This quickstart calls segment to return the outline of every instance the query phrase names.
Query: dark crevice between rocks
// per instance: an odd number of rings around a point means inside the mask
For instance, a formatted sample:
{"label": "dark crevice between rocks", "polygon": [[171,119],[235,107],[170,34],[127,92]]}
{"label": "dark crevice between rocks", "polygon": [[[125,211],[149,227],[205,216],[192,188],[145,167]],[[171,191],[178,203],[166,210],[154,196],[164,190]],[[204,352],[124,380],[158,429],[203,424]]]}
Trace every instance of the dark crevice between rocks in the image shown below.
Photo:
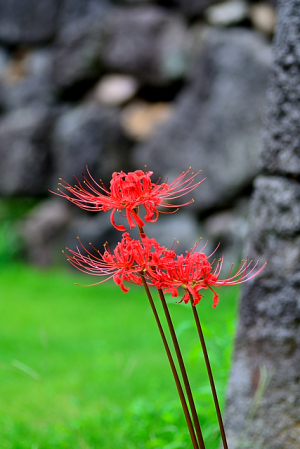
{"label": "dark crevice between rocks", "polygon": [[221,202],[223,203],[216,204],[212,207],[205,209],[198,213],[198,219],[201,221],[206,219],[207,218],[211,215],[225,211],[229,209],[233,209],[236,205],[237,202],[241,200],[241,198],[250,198],[252,194],[253,190],[253,183],[245,185],[243,189],[242,187],[239,191],[237,195],[231,196],[227,198],[228,199]]}
{"label": "dark crevice between rocks", "polygon": [[94,86],[96,82],[99,78],[98,77],[93,79],[85,79],[69,86],[59,89],[56,94],[56,97],[59,102],[69,102],[74,103],[79,101],[89,93]]}
{"label": "dark crevice between rocks", "polygon": [[180,79],[168,85],[155,86],[149,84],[145,84],[138,90],[137,95],[138,98],[146,100],[148,102],[157,102],[161,101],[166,102],[173,101],[184,86],[184,80]]}
{"label": "dark crevice between rocks", "polygon": [[[144,100],[150,103],[161,102],[170,102],[175,99],[185,85],[185,81],[181,79],[167,85],[161,85],[157,86],[149,84],[143,84],[136,93],[135,98]],[[79,101],[91,92],[95,85],[102,77],[96,76],[98,77],[83,80],[75,83],[69,86],[58,89],[56,93],[57,102],[69,102],[74,103]]]}
{"label": "dark crevice between rocks", "polygon": [[26,49],[33,50],[40,49],[44,47],[51,47],[51,45],[55,42],[56,36],[53,36],[46,39],[37,42],[28,40],[22,40],[22,42],[10,42],[6,40],[0,38],[0,46],[10,53],[14,54],[14,53],[19,51],[21,49]]}
{"label": "dark crevice between rocks", "polygon": [[276,171],[272,172],[271,172],[267,170],[263,170],[260,175],[268,177],[278,177],[284,179],[290,180],[291,181],[295,181],[298,183],[300,183],[300,174],[286,173]]}

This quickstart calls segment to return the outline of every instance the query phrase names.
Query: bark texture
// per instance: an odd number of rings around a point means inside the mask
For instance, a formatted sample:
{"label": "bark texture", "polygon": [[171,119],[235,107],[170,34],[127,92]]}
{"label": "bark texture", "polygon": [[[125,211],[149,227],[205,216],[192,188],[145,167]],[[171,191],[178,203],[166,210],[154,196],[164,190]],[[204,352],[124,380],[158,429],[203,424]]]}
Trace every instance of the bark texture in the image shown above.
{"label": "bark texture", "polygon": [[300,182],[300,0],[280,0],[278,7],[278,24],[274,44],[274,59],[267,100],[267,113],[265,129],[265,144],[262,157],[264,173],[256,180],[254,197],[252,201],[249,254],[253,257],[269,263],[263,273],[243,288],[232,371],[229,383],[225,422],[230,449],[244,448],[267,449],[298,449],[300,445]]}

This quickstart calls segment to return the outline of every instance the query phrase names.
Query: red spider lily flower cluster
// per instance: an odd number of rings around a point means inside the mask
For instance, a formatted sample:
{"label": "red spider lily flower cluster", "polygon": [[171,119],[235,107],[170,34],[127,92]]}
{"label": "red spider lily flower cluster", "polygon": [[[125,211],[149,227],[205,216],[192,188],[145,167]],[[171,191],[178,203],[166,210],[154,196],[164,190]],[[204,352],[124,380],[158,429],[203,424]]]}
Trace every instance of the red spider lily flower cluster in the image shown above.
{"label": "red spider lily flower cluster", "polygon": [[195,178],[201,171],[194,174],[190,172],[190,169],[180,175],[171,183],[153,183],[151,180],[152,171],[145,172],[138,170],[129,173],[119,172],[114,172],[110,184],[110,190],[105,187],[102,183],[97,183],[91,175],[87,167],[88,177],[83,174],[84,180],[82,184],[75,176],[78,184],[74,186],[71,185],[61,179],[59,185],[67,191],[64,191],[58,188],[59,193],[53,192],[60,196],[64,197],[81,208],[90,211],[105,211],[112,210],[111,215],[111,222],[114,227],[122,232],[126,230],[123,225],[117,225],[115,221],[115,212],[125,210],[127,220],[131,229],[135,226],[144,226],[144,222],[138,214],[138,210],[139,206],[144,206],[146,213],[144,218],[145,222],[156,222],[161,211],[157,207],[172,208],[176,208],[190,204],[193,200],[175,206],[169,202],[193,191],[202,181],[194,182]]}
{"label": "red spider lily flower cluster", "polygon": [[146,272],[151,272],[151,266],[155,266],[159,260],[168,260],[175,256],[175,252],[159,245],[156,240],[147,237],[143,237],[142,241],[133,239],[130,237],[129,233],[123,233],[121,241],[112,252],[107,244],[104,245],[104,252],[102,253],[90,244],[92,250],[85,248],[78,238],[80,245],[87,255],[82,254],[80,249],[77,245],[76,251],[67,248],[68,254],[63,251],[70,263],[79,270],[92,275],[105,277],[105,279],[92,285],[96,285],[104,282],[112,278],[116,284],[120,286],[123,292],[128,292],[129,288],[124,285],[124,281],[135,284],[142,284],[140,275]]}
{"label": "red spider lily flower cluster", "polygon": [[195,252],[198,245],[198,242],[191,251],[187,251],[185,255],[179,255],[170,260],[164,265],[164,269],[160,270],[152,274],[154,285],[164,290],[164,293],[171,293],[173,297],[177,297],[179,294],[178,290],[181,286],[184,291],[184,295],[181,301],[188,302],[191,296],[193,299],[193,305],[197,305],[202,297],[199,293],[200,290],[208,288],[214,292],[213,303],[213,307],[216,307],[218,300],[218,295],[212,288],[218,280],[222,265],[222,260],[219,260],[215,268],[213,266],[208,260],[210,256],[207,257],[203,252]]}
{"label": "red spider lily flower cluster", "polygon": [[[153,238],[148,238],[144,231],[145,222],[157,222],[161,207],[177,209],[178,207],[190,204],[193,200],[174,206],[172,201],[193,191],[202,181],[195,183],[195,178],[199,173],[184,172],[171,183],[155,183],[151,181],[152,172],[139,170],[127,173],[121,172],[114,172],[108,190],[101,181],[99,185],[91,175],[87,167],[88,176],[83,175],[84,179],[82,183],[76,178],[78,184],[73,186],[62,180],[57,195],[63,197],[83,209],[90,211],[111,211],[110,219],[112,224],[117,230],[126,231],[124,225],[117,225],[115,221],[115,211],[124,212],[130,228],[138,227],[140,239],[133,239],[128,232],[124,232],[120,241],[112,251],[106,243],[102,253],[91,244],[87,249],[78,238],[79,243],[75,250],[69,249],[64,253],[71,264],[82,272],[101,277],[103,279],[91,285],[97,285],[111,279],[118,285],[124,293],[128,293],[130,284],[143,285],[156,321],[167,354],[178,391],[194,449],[205,449],[205,446],[192,393],[175,331],[164,294],[171,293],[172,297],[178,297],[181,290],[184,294],[179,302],[192,303],[194,317],[210,382],[224,448],[228,447],[212,374],[202,330],[196,307],[202,297],[202,291],[209,289],[213,294],[213,309],[218,305],[219,297],[215,290],[218,286],[241,284],[258,275],[266,266],[258,266],[259,261],[252,265],[252,261],[243,260],[233,275],[233,265],[226,279],[220,279],[223,257],[218,260],[208,261],[216,250],[209,256],[204,255],[205,244],[199,252],[198,248],[201,238],[191,250],[179,255],[176,254],[177,242],[169,249],[161,245]],[[156,287],[169,329],[182,378],[182,385],[155,305],[149,287]],[[142,205],[145,211],[143,220],[140,215]]]}
{"label": "red spider lily flower cluster", "polygon": [[[68,192],[63,192],[59,189],[58,195],[66,198],[70,201],[82,208],[91,211],[106,211],[111,210],[111,221],[114,227],[119,230],[125,230],[124,226],[116,225],[114,217],[116,211],[125,210],[130,229],[138,225],[140,233],[140,240],[132,239],[128,232],[123,233],[122,238],[112,252],[106,243],[103,254],[91,245],[91,249],[86,249],[80,241],[75,251],[67,248],[66,256],[72,265],[84,272],[96,276],[103,276],[104,280],[91,285],[97,285],[111,278],[124,292],[128,292],[129,288],[124,282],[142,285],[142,276],[149,286],[153,286],[165,293],[171,293],[173,297],[178,297],[180,288],[184,293],[182,300],[186,303],[193,298],[193,305],[197,305],[203,296],[199,293],[203,289],[210,289],[213,293],[213,308],[218,304],[219,298],[215,290],[218,286],[244,283],[260,273],[266,265],[258,268],[258,262],[252,266],[252,261],[242,261],[237,271],[232,275],[232,269],[227,277],[223,280],[219,278],[223,262],[222,258],[215,263],[209,261],[210,256],[206,256],[203,252],[204,246],[201,251],[197,251],[200,240],[190,251],[180,255],[175,254],[176,244],[169,250],[158,243],[155,239],[146,237],[143,230],[144,222],[139,215],[139,206],[144,206],[146,213],[143,219],[147,222],[156,222],[160,212],[157,207],[175,208],[179,207],[168,202],[189,193],[197,187],[202,181],[195,183],[194,179],[200,172],[195,173],[184,172],[171,183],[152,183],[151,178],[152,172],[145,172],[138,170],[128,173],[114,172],[110,184],[110,190],[99,184],[94,180],[87,169],[90,180],[85,175],[83,185],[79,181],[74,187],[63,181],[59,184]],[[180,205],[190,204],[192,200]]]}
{"label": "red spider lily flower cluster", "polygon": [[142,285],[141,274],[147,281],[149,286],[154,286],[166,293],[170,292],[174,298],[179,296],[179,288],[183,288],[184,294],[182,299],[186,304],[192,296],[194,307],[203,296],[198,292],[202,289],[209,289],[213,291],[213,309],[218,303],[218,295],[213,288],[218,286],[240,284],[252,278],[261,272],[264,266],[256,270],[257,263],[249,270],[251,262],[243,261],[234,276],[230,272],[227,278],[223,280],[219,279],[220,272],[222,267],[222,259],[219,260],[214,268],[204,253],[195,251],[198,245],[184,255],[176,255],[175,246],[169,250],[162,246],[153,238],[144,237],[140,240],[131,239],[129,233],[124,233],[121,240],[112,252],[106,244],[103,255],[92,246],[97,255],[84,247],[79,240],[81,246],[87,255],[82,254],[78,246],[76,251],[68,249],[67,257],[71,264],[82,271],[97,276],[104,276],[105,279],[92,285],[100,284],[111,278],[125,293],[129,291],[129,287],[124,285],[125,282]]}
{"label": "red spider lily flower cluster", "polygon": [[163,289],[164,293],[170,292],[173,297],[177,297],[179,293],[177,288],[182,287],[185,293],[181,301],[188,303],[191,297],[193,298],[193,306],[197,305],[203,296],[198,292],[203,289],[210,289],[213,293],[213,308],[216,307],[219,301],[219,296],[213,288],[225,285],[234,285],[243,283],[258,275],[264,269],[266,264],[257,269],[258,262],[251,268],[252,261],[242,261],[237,271],[232,276],[231,271],[225,279],[218,279],[222,268],[223,259],[219,259],[215,267],[209,261],[207,256],[201,252],[187,252],[186,256],[182,255],[177,256],[166,264],[163,270],[151,274],[150,279],[157,288]]}

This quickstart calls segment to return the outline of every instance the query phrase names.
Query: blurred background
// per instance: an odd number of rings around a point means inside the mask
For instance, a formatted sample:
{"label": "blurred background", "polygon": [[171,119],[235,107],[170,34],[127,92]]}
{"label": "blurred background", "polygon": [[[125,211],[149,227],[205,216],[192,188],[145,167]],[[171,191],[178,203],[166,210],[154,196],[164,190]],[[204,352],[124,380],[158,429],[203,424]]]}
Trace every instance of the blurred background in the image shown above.
{"label": "blurred background", "polygon": [[180,240],[180,251],[189,248],[200,236],[211,241],[212,247],[221,240],[223,253],[230,249],[230,263],[238,257],[247,231],[248,200],[252,190],[252,182],[259,169],[259,157],[262,145],[262,122],[265,106],[265,93],[271,58],[270,46],[276,18],[273,2],[193,0],[154,1],[144,0],[62,0],[26,0],[2,0],[0,4],[0,242],[0,261],[7,261],[20,255],[32,264],[45,267],[62,260],[60,249],[71,244],[77,236],[101,246],[106,239],[114,243],[120,235],[112,233],[108,215],[88,214],[49,193],[48,189],[56,191],[59,177],[70,183],[75,183],[74,174],[80,179],[87,165],[95,179],[101,178],[108,185],[113,171],[143,169],[145,164],[154,173],[153,179],[173,178],[191,166],[194,171],[201,169],[206,180],[194,193],[195,203],[174,216],[164,216],[148,231],[169,246],[174,237]]}
{"label": "blurred background", "polygon": [[[165,379],[160,368],[166,361],[147,306],[140,311],[139,297],[133,294],[132,307],[122,309],[124,298],[115,289],[102,291],[102,306],[98,300],[100,290],[74,288],[73,282],[91,283],[89,279],[66,273],[57,268],[67,264],[60,250],[66,246],[74,248],[78,234],[84,243],[91,241],[99,249],[107,239],[113,247],[120,235],[112,229],[108,214],[87,213],[49,192],[56,191],[59,178],[75,184],[74,174],[80,180],[87,164],[95,180],[101,178],[108,187],[112,171],[143,169],[145,165],[154,172],[153,179],[172,179],[191,166],[195,172],[201,169],[205,180],[193,195],[195,202],[174,215],[163,215],[157,224],[147,226],[147,233],[169,247],[175,237],[180,240],[179,251],[189,249],[200,236],[209,240],[212,249],[219,241],[226,261],[230,264],[242,256],[248,225],[248,208],[253,179],[259,173],[266,86],[271,62],[271,44],[276,20],[275,1],[227,0],[28,0],[0,0],[0,261],[2,326],[0,372],[3,388],[0,412],[0,435],[3,448],[145,448],[179,448],[188,439],[179,409],[172,401],[176,394],[167,365]],[[229,306],[220,305],[222,320],[205,330],[209,334],[225,329],[228,336],[213,342],[213,358],[220,374],[219,388],[224,394],[234,333],[236,301]],[[211,439],[210,448],[217,447],[216,427],[208,420],[205,432]],[[180,328],[184,338],[190,342],[190,321],[185,317]],[[193,342],[189,355],[191,367],[199,356],[199,347]],[[143,326],[130,322],[136,313]],[[199,388],[202,403],[208,391]],[[116,327],[122,336],[122,346],[115,334]],[[140,334],[126,333],[129,325]],[[139,417],[149,424],[138,427]],[[163,425],[163,430],[155,434],[156,425]],[[156,372],[148,378],[150,366]],[[108,392],[106,384],[113,379]],[[146,353],[145,364],[139,365]],[[138,337],[140,346],[134,347]]]}

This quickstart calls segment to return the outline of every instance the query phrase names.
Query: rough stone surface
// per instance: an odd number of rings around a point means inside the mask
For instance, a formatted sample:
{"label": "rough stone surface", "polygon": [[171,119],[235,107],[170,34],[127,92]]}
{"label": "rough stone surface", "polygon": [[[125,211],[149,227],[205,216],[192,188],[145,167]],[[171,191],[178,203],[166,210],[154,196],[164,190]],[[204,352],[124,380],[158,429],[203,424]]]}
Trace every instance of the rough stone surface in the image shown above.
{"label": "rough stone surface", "polygon": [[[176,251],[178,254],[183,253],[193,247],[198,239],[203,235],[203,231],[194,215],[186,209],[175,213],[177,214],[161,216],[158,222],[154,223],[146,223],[145,229],[148,237],[154,238],[162,245],[164,245],[170,249],[175,240],[179,242]],[[138,234],[137,229],[134,229],[135,238],[138,238]]]}
{"label": "rough stone surface", "polygon": [[38,50],[23,52],[15,55],[7,61],[5,69],[0,74],[0,80],[3,93],[2,95],[4,108],[9,111],[18,108],[23,108],[30,105],[49,105],[54,103],[53,96],[53,85],[51,79],[51,58],[52,52],[48,49],[38,49]]}
{"label": "rough stone surface", "polygon": [[224,279],[231,269],[231,264],[244,258],[245,258],[245,254],[244,243],[248,233],[248,225],[249,203],[248,199],[245,198],[240,200],[230,208],[225,210],[219,211],[209,215],[206,219],[202,221],[203,227],[203,234],[200,235],[204,238],[209,238],[209,248],[207,248],[207,254],[210,254],[219,245],[218,249],[214,256],[214,257],[218,258],[223,256],[222,276]]}
{"label": "rough stone surface", "polygon": [[[210,6],[229,4],[218,0],[56,0],[26,1],[26,9],[22,0],[0,0],[0,145],[2,159],[0,163],[0,195],[46,195],[49,188],[55,190],[60,176],[74,183],[73,173],[80,177],[87,163],[94,176],[109,182],[113,170],[143,168],[145,162],[159,176],[173,178],[190,165],[195,169],[202,167],[206,178],[188,212],[197,219],[195,206],[208,218],[213,209],[216,214],[193,238],[209,238],[213,247],[216,239],[222,239],[232,247],[236,246],[224,234],[217,236],[222,225],[232,234],[235,222],[224,209],[233,209],[237,203],[235,196],[247,194],[249,185],[254,176],[260,142],[259,127],[264,101],[263,93],[269,55],[267,44],[245,29],[251,27],[251,22],[238,22],[245,31],[209,31],[206,14]],[[162,235],[169,226],[163,215],[157,226]],[[188,234],[195,234],[179,222],[182,216],[169,216]],[[138,141],[141,158],[135,156],[132,164],[131,151]],[[95,236],[98,221],[86,227]],[[174,230],[174,236],[179,237],[183,247],[191,245]],[[210,235],[209,228],[215,228],[214,236]],[[262,5],[253,0],[253,7]],[[224,211],[217,214],[216,206]],[[76,236],[81,228],[79,223],[77,228]],[[191,223],[189,214],[185,219]],[[243,226],[243,219],[237,225]]]}
{"label": "rough stone surface", "polygon": [[232,0],[226,2],[217,4],[210,7],[206,9],[205,15],[209,24],[213,25],[220,26],[226,26],[239,23],[247,18],[249,12],[248,5],[245,0]]}
{"label": "rough stone surface", "polygon": [[270,4],[266,3],[259,3],[253,5],[250,9],[250,16],[255,29],[265,34],[270,36],[274,33],[276,24],[276,11],[275,7]]}
{"label": "rough stone surface", "polygon": [[187,67],[187,34],[186,27],[182,18],[159,7],[151,6],[141,6],[132,10],[125,8],[120,8],[111,15],[107,25],[108,34],[104,55],[104,59],[107,69],[129,73],[139,77],[143,81],[155,84],[159,84],[178,79],[185,74]]}
{"label": "rough stone surface", "polygon": [[268,264],[262,274],[251,283],[245,285],[243,292],[238,330],[236,338],[235,356],[229,385],[226,418],[226,424],[229,448],[240,448],[241,441],[250,443],[252,447],[260,447],[268,449],[279,449],[285,447],[292,449],[299,447],[300,439],[299,418],[300,390],[299,386],[300,340],[300,295],[299,291],[300,281],[300,187],[298,182],[278,177],[259,177],[256,183],[256,189],[252,205],[250,229],[251,244],[249,250],[249,257],[263,261],[267,260]]}
{"label": "rough stone surface", "polygon": [[255,201],[260,203],[263,207],[259,211],[258,215],[254,210],[252,221],[255,233],[259,241],[264,242],[267,236],[271,231],[276,233],[276,236],[292,237],[299,233],[300,235],[300,186],[298,182],[283,178],[282,177],[260,177],[256,182],[256,186],[257,190],[254,197]]}
{"label": "rough stone surface", "polygon": [[60,0],[59,12],[57,22],[57,26],[60,31],[71,23],[76,22],[80,19],[86,17],[90,17],[95,16],[99,17],[104,14],[105,14],[111,3],[109,0]]}
{"label": "rough stone surface", "polygon": [[52,74],[54,84],[60,89],[82,82],[86,83],[97,78],[102,72],[102,65],[101,58],[103,51],[105,31],[105,22],[104,15],[88,16],[66,25],[58,36],[54,49],[53,62],[53,70]]}
{"label": "rough stone surface", "polygon": [[274,50],[274,68],[272,71],[268,93],[268,109],[266,127],[265,143],[266,149],[263,155],[263,164],[264,168],[273,173],[279,173],[300,176],[300,110],[299,106],[300,96],[300,70],[299,66],[300,56],[300,47],[299,45],[300,33],[299,29],[300,25],[300,3],[297,1],[291,1],[287,2],[281,1],[279,4],[279,15],[278,28],[275,39]]}
{"label": "rough stone surface", "polygon": [[61,254],[62,240],[57,238],[58,235],[63,236],[63,232],[71,220],[71,214],[67,203],[54,198],[52,198],[36,206],[20,224],[20,232],[24,240],[27,251],[27,256],[30,263],[40,267],[46,267],[51,265],[58,259],[56,255]]}
{"label": "rough stone surface", "polygon": [[[78,243],[77,237],[79,237],[82,244],[88,249],[90,241],[96,249],[103,250],[103,246],[105,242],[108,242],[110,248],[114,248],[120,240],[120,232],[113,228],[110,221],[110,213],[94,213],[89,215],[85,214],[78,214],[78,208],[71,204],[69,209],[72,214],[72,219],[65,230],[65,245],[71,249],[74,249]],[[120,219],[117,215],[116,220],[117,218],[118,223],[124,222],[126,226],[125,220]]]}
{"label": "rough stone surface", "polygon": [[[164,216],[156,223],[146,223],[145,228],[147,236],[155,238],[160,244],[170,248],[174,242],[174,238],[179,241],[177,249],[178,253],[183,253],[192,247],[202,234],[201,230],[194,215],[186,211],[181,211],[171,216]],[[116,230],[111,226],[110,219],[110,212],[105,213],[97,213],[83,216],[73,219],[68,228],[67,235],[67,246],[74,248],[76,244],[76,237],[79,236],[82,243],[87,246],[91,242],[98,249],[102,250],[104,242],[108,241],[110,247],[113,248],[120,240],[120,232]],[[117,224],[123,224],[128,230],[128,222],[119,213],[115,216]],[[133,228],[130,232],[132,238],[139,239],[138,228]]]}
{"label": "rough stone surface", "polygon": [[203,175],[207,178],[195,192],[195,207],[201,210],[219,206],[230,202],[241,190],[250,185],[258,170],[258,160],[262,145],[261,132],[262,117],[264,110],[266,82],[271,59],[269,46],[256,34],[240,30],[212,31],[207,35],[194,69],[190,84],[180,95],[175,106],[174,113],[168,122],[159,129],[155,136],[146,143],[135,148],[133,155],[133,162],[136,167],[146,165],[154,171],[164,176],[170,173],[170,166],[174,175],[191,166],[194,170],[203,169]]}
{"label": "rough stone surface", "polygon": [[150,138],[161,125],[166,122],[172,114],[173,110],[172,105],[169,103],[158,102],[154,103],[149,103],[138,101],[132,102],[126,107],[122,111],[121,123],[125,133],[129,136],[139,141],[144,141]]}
{"label": "rough stone surface", "polygon": [[18,196],[16,195],[38,196],[46,192],[47,186],[47,180],[51,171],[50,158],[50,135],[54,117],[52,112],[42,107],[27,107],[29,108],[19,109],[9,114],[0,122],[0,192],[2,196]]}
{"label": "rough stone surface", "polygon": [[216,3],[219,3],[219,0],[175,0],[175,2],[188,17],[195,17],[200,15],[204,12],[207,7]]}
{"label": "rough stone surface", "polygon": [[74,181],[73,175],[82,178],[81,174],[87,165],[96,179],[100,177],[105,181],[110,180],[112,172],[124,170],[128,170],[128,143],[122,133],[119,123],[119,118],[117,112],[111,109],[106,108],[96,103],[86,103],[86,104],[70,110],[63,113],[57,122],[55,127],[53,141],[54,177],[54,186],[56,187],[59,176],[70,183]]}
{"label": "rough stone surface", "polygon": [[9,58],[7,51],[5,49],[0,47],[0,110],[1,112],[4,106],[4,96],[5,90],[3,85],[2,78],[5,72],[7,66],[7,62]]}
{"label": "rough stone surface", "polygon": [[[135,6],[145,4],[149,4],[153,3],[153,0],[112,0],[112,2],[116,5],[120,5]],[[169,0],[166,1],[169,2]]]}
{"label": "rough stone surface", "polygon": [[98,84],[95,89],[94,94],[95,99],[101,103],[112,106],[119,106],[127,102],[137,93],[138,87],[138,81],[134,78],[130,76],[126,75],[116,75],[111,75],[103,76],[101,80]]}
{"label": "rough stone surface", "polygon": [[53,38],[56,30],[56,21],[58,10],[59,0],[30,0],[0,0],[0,41],[10,44],[33,44],[42,43]]}
{"label": "rough stone surface", "polygon": [[296,146],[299,139],[299,128],[296,123],[299,112],[300,90],[295,80],[299,74],[300,58],[299,33],[300,28],[299,1],[283,2],[279,2],[278,30],[274,48],[275,60],[269,87],[269,105],[266,123],[266,143],[263,155],[265,175],[257,178],[251,212],[249,254],[252,259],[268,260],[268,265],[258,278],[246,284],[242,295],[232,370],[229,383],[225,424],[228,438],[228,446],[233,449],[244,447],[271,449],[298,449],[300,444],[300,378],[299,374],[300,358],[300,189],[297,169],[299,160]]}

